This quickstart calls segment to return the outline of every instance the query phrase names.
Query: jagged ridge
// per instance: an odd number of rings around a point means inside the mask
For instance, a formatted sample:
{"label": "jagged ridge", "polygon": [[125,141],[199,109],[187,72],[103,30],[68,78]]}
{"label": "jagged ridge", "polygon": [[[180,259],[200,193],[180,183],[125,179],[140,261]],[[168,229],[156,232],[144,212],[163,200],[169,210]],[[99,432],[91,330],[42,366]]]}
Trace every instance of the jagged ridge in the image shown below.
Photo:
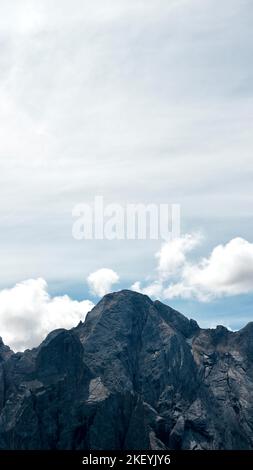
{"label": "jagged ridge", "polygon": [[253,322],[238,332],[231,332],[222,326],[215,329],[201,329],[194,320],[189,320],[178,312],[158,301],[153,302],[146,296],[125,290],[105,296],[87,316],[85,321],[69,331],[62,329],[52,332],[38,348],[15,354],[0,341],[0,449],[7,449],[188,449],[253,449]]}

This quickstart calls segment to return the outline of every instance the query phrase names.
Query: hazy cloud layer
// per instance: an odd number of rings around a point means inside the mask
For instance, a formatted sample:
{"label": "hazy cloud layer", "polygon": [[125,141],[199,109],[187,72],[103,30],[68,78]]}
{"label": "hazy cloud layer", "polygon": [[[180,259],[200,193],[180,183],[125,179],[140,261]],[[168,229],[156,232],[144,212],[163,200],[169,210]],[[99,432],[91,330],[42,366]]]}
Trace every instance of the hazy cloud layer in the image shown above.
{"label": "hazy cloud layer", "polygon": [[75,203],[92,201],[96,194],[102,194],[108,202],[158,202],[181,203],[184,222],[198,216],[197,228],[204,226],[209,233],[210,226],[230,216],[229,239],[237,236],[237,217],[246,218],[244,237],[249,237],[252,208],[253,135],[250,123],[252,119],[252,28],[253,10],[251,0],[173,0],[110,0],[106,2],[99,0],[36,0],[2,0],[0,22],[0,196],[0,241],[2,249],[0,281],[2,286],[10,285],[20,279],[41,276],[52,282],[77,279],[99,268],[97,261],[99,252],[100,265],[128,271],[128,276],[137,269],[145,276],[147,258],[151,259],[152,246],[147,243],[141,247],[123,242],[120,248],[112,241],[108,251],[97,242],[80,244],[71,238],[71,210]]}

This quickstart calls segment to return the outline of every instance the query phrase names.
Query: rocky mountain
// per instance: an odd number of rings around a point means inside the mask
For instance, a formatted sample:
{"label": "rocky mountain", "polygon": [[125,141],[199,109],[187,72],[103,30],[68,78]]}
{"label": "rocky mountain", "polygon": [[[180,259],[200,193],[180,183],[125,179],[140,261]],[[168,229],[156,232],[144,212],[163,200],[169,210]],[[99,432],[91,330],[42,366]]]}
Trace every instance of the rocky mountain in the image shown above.
{"label": "rocky mountain", "polygon": [[87,316],[85,321],[69,331],[61,329],[52,332],[38,348],[15,354],[0,341],[0,449],[100,449],[104,450],[127,449],[253,449],[253,322],[238,332],[232,332],[221,326],[214,329],[200,329],[197,323],[158,301],[153,302],[146,296],[125,290],[112,294],[106,295]]}

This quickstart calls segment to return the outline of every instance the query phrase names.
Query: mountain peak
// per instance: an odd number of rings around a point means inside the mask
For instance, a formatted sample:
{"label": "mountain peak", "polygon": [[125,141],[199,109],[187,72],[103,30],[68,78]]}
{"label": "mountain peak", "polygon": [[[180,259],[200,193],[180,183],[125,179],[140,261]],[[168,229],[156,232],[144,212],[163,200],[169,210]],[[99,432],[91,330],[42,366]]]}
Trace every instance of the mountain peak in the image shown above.
{"label": "mountain peak", "polygon": [[106,295],[88,314],[85,321],[69,331],[62,329],[53,331],[38,348],[14,355],[0,340],[0,354],[5,358],[0,361],[0,449],[80,449],[84,450],[115,449],[253,449],[252,395],[253,391],[253,374],[252,323],[235,333],[219,326],[215,329],[200,329],[197,323],[159,301],[153,301],[145,295],[127,289]]}
{"label": "mountain peak", "polygon": [[130,290],[125,289],[105,295],[95,307],[88,314],[86,318],[85,325],[86,330],[88,331],[102,320],[114,323],[118,320],[119,324],[131,321],[135,323],[138,321],[147,322],[147,315],[151,316],[155,322],[163,321],[186,336],[191,336],[199,328],[197,323],[193,320],[190,320],[179,312],[157,300],[153,301],[146,295]]}

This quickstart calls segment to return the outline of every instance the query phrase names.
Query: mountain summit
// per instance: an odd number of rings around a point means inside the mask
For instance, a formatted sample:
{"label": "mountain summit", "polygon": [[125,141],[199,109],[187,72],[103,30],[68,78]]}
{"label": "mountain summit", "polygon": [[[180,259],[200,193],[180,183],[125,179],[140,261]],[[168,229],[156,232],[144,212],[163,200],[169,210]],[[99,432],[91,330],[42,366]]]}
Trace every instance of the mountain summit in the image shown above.
{"label": "mountain summit", "polygon": [[0,449],[81,449],[85,450],[148,449],[253,449],[253,322],[238,332],[232,332],[221,326],[214,329],[201,329],[194,320],[189,320],[180,313],[158,301],[153,302],[147,296],[127,290],[105,296],[87,316],[85,322],[70,330],[59,329],[51,332],[38,348],[15,354],[0,340]]}

